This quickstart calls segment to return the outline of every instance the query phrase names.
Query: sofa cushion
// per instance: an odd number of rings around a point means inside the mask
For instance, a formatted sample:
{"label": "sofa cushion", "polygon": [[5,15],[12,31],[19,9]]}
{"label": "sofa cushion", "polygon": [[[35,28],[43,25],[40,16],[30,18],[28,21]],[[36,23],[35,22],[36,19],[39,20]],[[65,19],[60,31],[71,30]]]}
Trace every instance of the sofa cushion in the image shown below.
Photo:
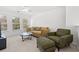
{"label": "sofa cushion", "polygon": [[32,31],[33,30],[34,30],[38,31],[42,28],[38,27],[33,27]]}
{"label": "sofa cushion", "polygon": [[41,47],[41,48],[46,49],[53,47],[55,47],[55,42],[49,39],[44,37],[41,37],[37,39],[38,42]]}
{"label": "sofa cushion", "polygon": [[44,29],[46,30],[42,30],[42,36],[46,36],[48,32],[48,29]]}
{"label": "sofa cushion", "polygon": [[[57,47],[59,47],[59,48],[64,48],[68,44],[68,42],[70,43],[69,41],[73,39],[68,39],[69,37],[68,38],[64,38],[64,37],[58,37],[58,36],[50,36],[48,38],[52,40],[55,41]],[[69,40],[69,41],[68,41]]]}
{"label": "sofa cushion", "polygon": [[59,36],[67,35],[70,34],[70,30],[68,29],[57,29],[56,35]]}
{"label": "sofa cushion", "polygon": [[41,27],[41,30],[46,29],[48,29],[48,27]]}
{"label": "sofa cushion", "polygon": [[60,38],[61,37],[55,36],[48,36],[48,38],[56,42],[59,42]]}
{"label": "sofa cushion", "polygon": [[41,34],[41,31],[30,31],[33,33],[37,34]]}

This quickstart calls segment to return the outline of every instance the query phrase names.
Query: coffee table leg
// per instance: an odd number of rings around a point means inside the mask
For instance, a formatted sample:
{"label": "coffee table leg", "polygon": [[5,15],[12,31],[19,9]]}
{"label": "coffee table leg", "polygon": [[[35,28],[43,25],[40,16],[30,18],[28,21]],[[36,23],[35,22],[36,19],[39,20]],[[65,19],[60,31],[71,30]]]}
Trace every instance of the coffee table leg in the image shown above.
{"label": "coffee table leg", "polygon": [[29,37],[30,41],[32,38],[31,34]]}
{"label": "coffee table leg", "polygon": [[23,34],[22,36],[22,41],[24,41]]}

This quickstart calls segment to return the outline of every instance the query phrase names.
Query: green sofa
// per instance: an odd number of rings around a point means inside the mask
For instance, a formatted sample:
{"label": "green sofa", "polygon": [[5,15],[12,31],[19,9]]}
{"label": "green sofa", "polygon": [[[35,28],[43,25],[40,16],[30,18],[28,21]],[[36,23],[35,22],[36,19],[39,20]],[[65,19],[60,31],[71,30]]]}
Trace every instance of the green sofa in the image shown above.
{"label": "green sofa", "polygon": [[49,32],[47,36],[47,38],[48,38],[53,41],[54,41],[56,46],[58,49],[59,52],[59,49],[69,46],[70,44],[73,40],[73,35],[72,35],[70,30],[68,29],[57,29],[57,31],[55,32]]}

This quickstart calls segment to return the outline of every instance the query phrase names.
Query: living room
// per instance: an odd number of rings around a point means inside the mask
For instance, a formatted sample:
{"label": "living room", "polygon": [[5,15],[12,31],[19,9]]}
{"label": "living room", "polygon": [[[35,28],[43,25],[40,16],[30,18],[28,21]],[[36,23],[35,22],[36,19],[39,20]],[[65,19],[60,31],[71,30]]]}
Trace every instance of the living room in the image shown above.
{"label": "living room", "polygon": [[[45,45],[45,49],[47,47],[48,49],[49,45],[48,45],[50,41],[51,45],[50,43],[51,47],[53,44],[53,47],[51,49],[47,50],[43,50],[41,51],[48,52],[46,51],[52,52],[50,51],[59,52],[78,52],[79,50],[79,48],[78,41],[79,43],[78,36],[79,38],[78,34],[79,36],[78,31],[79,33],[78,28],[79,30],[78,25],[79,21],[78,23],[79,16],[78,18],[79,13],[78,10],[79,10],[79,6],[76,7],[75,5],[75,7],[71,6],[0,6],[0,18],[3,20],[5,20],[1,22],[1,32],[2,36],[6,37],[6,41],[4,45],[3,43],[3,48],[1,44],[1,48],[0,52],[41,52],[40,48],[37,47],[37,44],[39,44],[40,44],[41,49],[43,49],[43,47],[41,47],[41,45],[39,42],[40,42],[43,42],[41,41],[40,40],[46,39],[44,38],[48,39],[48,43],[45,42],[47,40],[44,40]],[[72,42],[68,43],[71,44],[67,47],[61,48],[59,51],[59,48],[54,41],[54,39],[51,43],[50,40],[51,39],[47,38],[48,33],[53,32],[57,32],[58,29],[68,30],[69,31],[71,35],[73,35],[70,39],[68,38],[69,40],[72,39]],[[32,36],[31,34],[31,40],[25,36],[26,37],[22,37],[26,34],[28,33],[26,32],[31,32]],[[40,36],[40,32],[41,30],[43,34],[41,35]],[[59,44],[63,45],[65,44],[61,43]],[[58,40],[60,39],[57,36]],[[38,40],[40,41],[37,43]],[[38,28],[43,28],[41,29]],[[34,32],[33,30],[34,28]],[[64,33],[63,31],[62,33]],[[45,29],[46,28],[48,29]],[[53,48],[54,47],[56,48]],[[44,32],[43,31],[44,30]]]}

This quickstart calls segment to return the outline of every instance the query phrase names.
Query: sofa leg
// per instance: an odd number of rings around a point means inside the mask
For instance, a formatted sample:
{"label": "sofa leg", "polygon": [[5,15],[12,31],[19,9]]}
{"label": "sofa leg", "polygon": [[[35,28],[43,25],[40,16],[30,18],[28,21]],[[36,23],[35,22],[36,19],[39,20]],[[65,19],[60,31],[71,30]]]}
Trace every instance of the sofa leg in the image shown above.
{"label": "sofa leg", "polygon": [[67,44],[66,47],[70,47],[70,44]]}
{"label": "sofa leg", "polygon": [[38,44],[37,47],[38,49]]}
{"label": "sofa leg", "polygon": [[68,46],[71,48],[71,47],[70,43]]}
{"label": "sofa leg", "polygon": [[58,49],[58,53],[60,51],[59,47]]}

